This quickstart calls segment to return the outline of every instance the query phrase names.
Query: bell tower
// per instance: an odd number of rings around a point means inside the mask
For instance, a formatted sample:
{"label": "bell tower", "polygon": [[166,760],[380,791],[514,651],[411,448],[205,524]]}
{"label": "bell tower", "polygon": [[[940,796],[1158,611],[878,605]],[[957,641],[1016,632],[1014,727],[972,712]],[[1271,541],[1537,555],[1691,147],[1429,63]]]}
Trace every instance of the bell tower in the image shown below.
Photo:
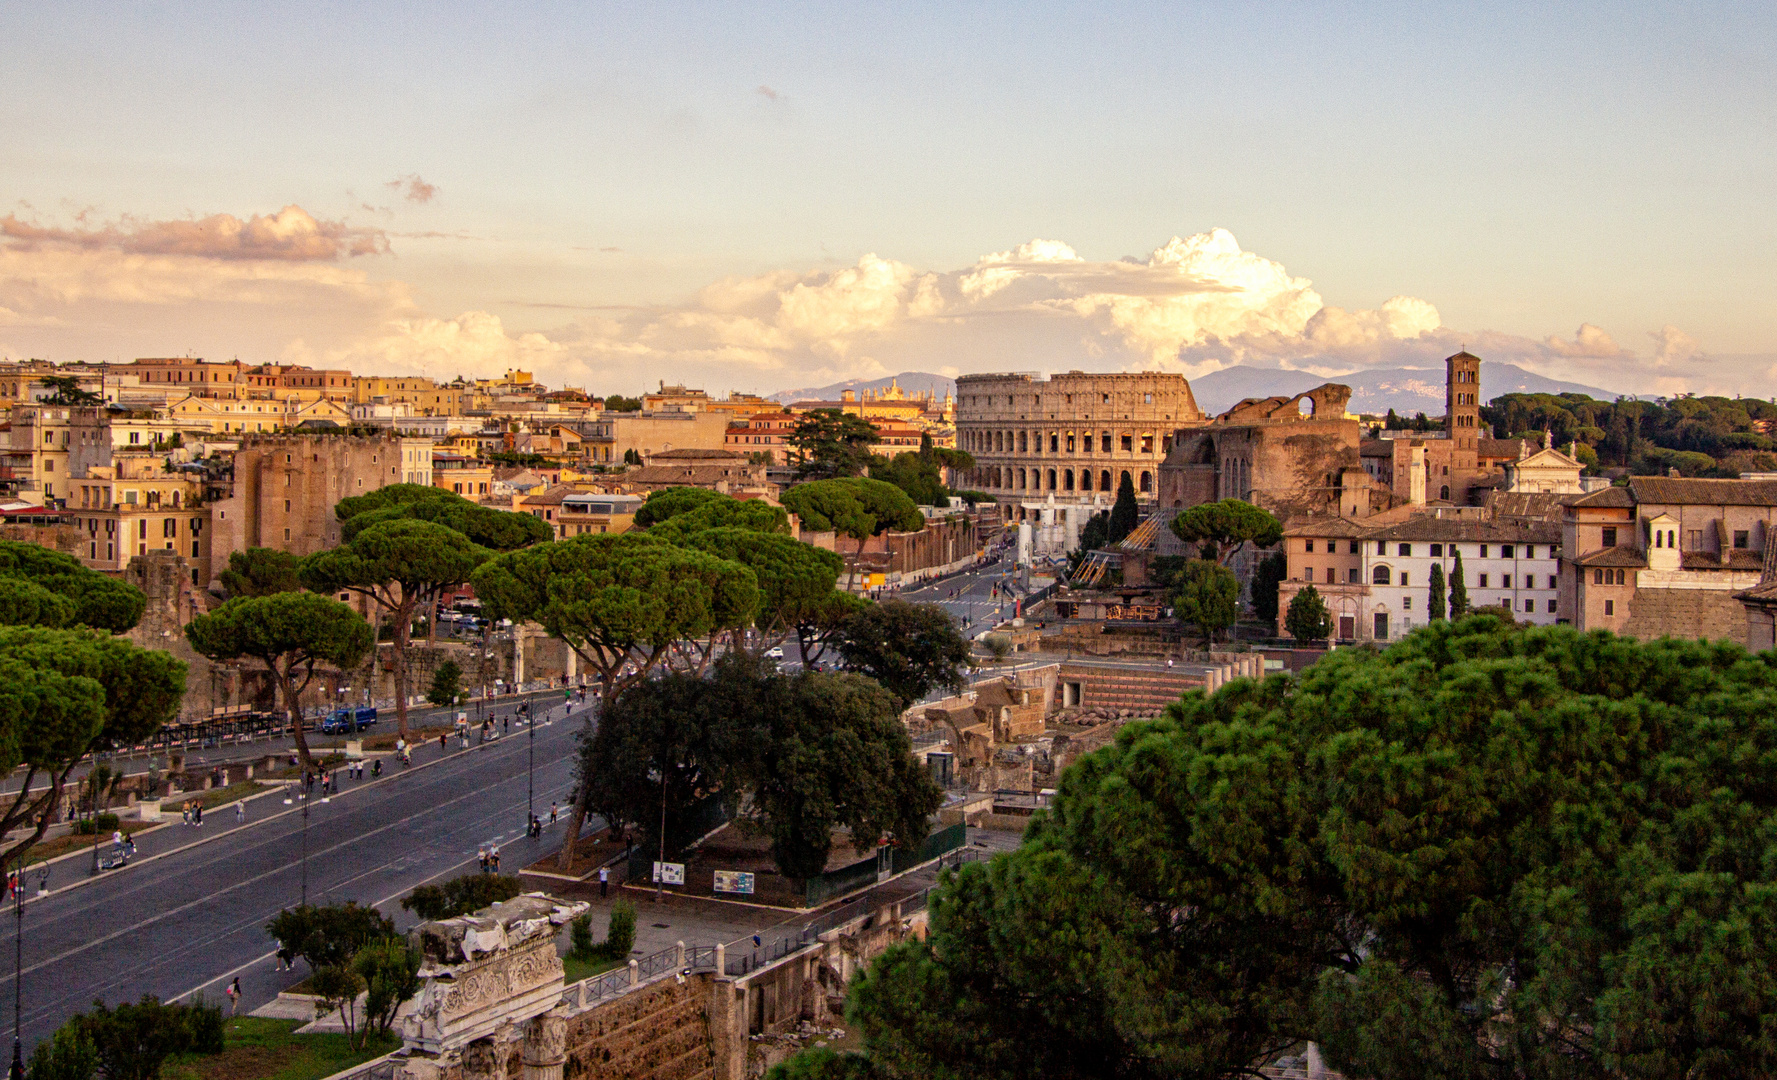
{"label": "bell tower", "polygon": [[1471,456],[1477,448],[1477,441],[1480,436],[1479,395],[1479,373],[1480,359],[1465,350],[1446,358],[1446,429],[1454,451],[1467,451]]}

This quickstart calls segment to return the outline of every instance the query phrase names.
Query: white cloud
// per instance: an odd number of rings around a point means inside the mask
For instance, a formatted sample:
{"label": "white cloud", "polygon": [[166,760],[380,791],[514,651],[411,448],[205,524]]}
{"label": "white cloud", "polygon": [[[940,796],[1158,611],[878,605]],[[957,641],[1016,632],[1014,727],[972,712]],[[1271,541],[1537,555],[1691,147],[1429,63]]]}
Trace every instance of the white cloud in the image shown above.
{"label": "white cloud", "polygon": [[[22,220],[14,213],[0,219],[0,239],[13,249],[64,248],[78,250],[109,250],[134,254],[188,256],[232,260],[331,261],[344,257],[388,252],[387,236],[380,230],[350,226],[343,221],[320,220],[298,205],[288,205],[272,215],[255,214],[244,220],[223,212],[200,218],[145,220],[127,216],[90,228],[83,219],[74,227],[55,227]],[[429,199],[431,187],[414,177],[413,183],[423,185]]]}
{"label": "white cloud", "polygon": [[[0,324],[19,348],[62,359],[108,359],[185,350],[448,377],[526,367],[548,383],[627,393],[661,379],[699,383],[712,390],[772,390],[915,370],[940,372],[1164,369],[1195,377],[1236,363],[1336,375],[1371,366],[1432,366],[1460,347],[1557,377],[1628,391],[1670,391],[1666,376],[1692,375],[1707,360],[1696,341],[1671,325],[1653,333],[1653,360],[1639,359],[1596,325],[1539,339],[1482,330],[1452,331],[1429,301],[1400,294],[1371,309],[1328,305],[1309,280],[1240,245],[1226,229],[1173,238],[1141,257],[1094,261],[1058,239],[1033,239],[950,270],[923,269],[872,253],[839,267],[776,270],[715,280],[679,304],[628,309],[591,308],[567,326],[512,326],[495,312],[473,309],[449,318],[423,308],[406,282],[376,280],[343,258],[364,236],[290,206],[278,214],[240,221],[221,215],[184,222],[138,222],[56,229],[0,218]],[[573,310],[551,304],[515,310]]]}

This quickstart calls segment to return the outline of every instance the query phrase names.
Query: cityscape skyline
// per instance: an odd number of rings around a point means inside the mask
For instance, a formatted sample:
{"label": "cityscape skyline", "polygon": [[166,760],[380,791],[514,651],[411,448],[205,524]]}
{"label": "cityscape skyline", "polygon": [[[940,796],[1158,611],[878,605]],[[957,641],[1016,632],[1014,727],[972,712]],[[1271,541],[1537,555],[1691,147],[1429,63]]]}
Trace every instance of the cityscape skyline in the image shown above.
{"label": "cityscape skyline", "polygon": [[526,367],[551,384],[630,394],[658,379],[761,392],[911,371],[1168,369],[1193,377],[1238,364],[1338,375],[1369,366],[1429,366],[1461,347],[1553,377],[1645,393],[1777,393],[1766,218],[1777,145],[1762,118],[1775,20],[1767,9],[1721,4],[1707,21],[1660,8],[1583,5],[1548,13],[1507,5],[1429,15],[1380,5],[1283,13],[1196,8],[924,10],[897,17],[804,10],[537,8],[496,17],[463,6],[352,11],[307,4],[275,13],[200,6],[169,11],[64,5],[3,16],[10,151],[0,169],[0,355],[100,362],[179,353],[448,377]]}

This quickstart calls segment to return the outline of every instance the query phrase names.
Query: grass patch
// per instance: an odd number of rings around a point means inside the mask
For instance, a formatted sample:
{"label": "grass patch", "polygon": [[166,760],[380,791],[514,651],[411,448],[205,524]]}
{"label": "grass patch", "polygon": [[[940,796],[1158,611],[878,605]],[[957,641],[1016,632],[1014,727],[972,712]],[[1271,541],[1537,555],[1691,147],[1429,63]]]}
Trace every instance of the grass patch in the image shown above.
{"label": "grass patch", "polygon": [[207,791],[184,793],[173,799],[164,801],[162,807],[163,816],[177,812],[188,802],[197,801],[208,811],[218,806],[231,803],[258,793],[267,788],[258,780],[248,780],[221,788],[215,788]]}
{"label": "grass patch", "polygon": [[363,1050],[352,1051],[343,1033],[296,1035],[295,1030],[303,1025],[302,1021],[253,1017],[239,1017],[225,1021],[225,1048],[221,1054],[206,1056],[182,1055],[169,1061],[162,1072],[162,1080],[317,1080],[390,1052],[401,1044],[394,1034],[371,1039]]}
{"label": "grass patch", "polygon": [[580,960],[567,955],[563,959],[564,971],[564,980],[567,985],[572,985],[583,980],[621,966],[627,966],[628,957],[618,960]]}

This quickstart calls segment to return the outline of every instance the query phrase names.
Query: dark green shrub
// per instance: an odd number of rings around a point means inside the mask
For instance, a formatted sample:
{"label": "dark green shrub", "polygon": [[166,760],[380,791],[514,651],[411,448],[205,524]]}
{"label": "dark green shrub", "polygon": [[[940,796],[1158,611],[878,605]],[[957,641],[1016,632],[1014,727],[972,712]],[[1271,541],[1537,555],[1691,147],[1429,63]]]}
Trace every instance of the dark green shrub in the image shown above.
{"label": "dark green shrub", "polygon": [[598,955],[598,948],[593,937],[590,914],[582,913],[571,921],[570,927],[571,939],[570,956],[576,960],[587,961]]}
{"label": "dark green shrub", "polygon": [[439,920],[472,913],[496,903],[516,897],[523,889],[517,876],[473,873],[464,875],[438,885],[420,885],[401,901],[401,906],[423,920]]}
{"label": "dark green shrub", "polygon": [[636,914],[633,905],[624,900],[618,900],[613,906],[609,922],[607,937],[603,947],[609,959],[619,960],[627,958],[634,945],[636,932]]}

